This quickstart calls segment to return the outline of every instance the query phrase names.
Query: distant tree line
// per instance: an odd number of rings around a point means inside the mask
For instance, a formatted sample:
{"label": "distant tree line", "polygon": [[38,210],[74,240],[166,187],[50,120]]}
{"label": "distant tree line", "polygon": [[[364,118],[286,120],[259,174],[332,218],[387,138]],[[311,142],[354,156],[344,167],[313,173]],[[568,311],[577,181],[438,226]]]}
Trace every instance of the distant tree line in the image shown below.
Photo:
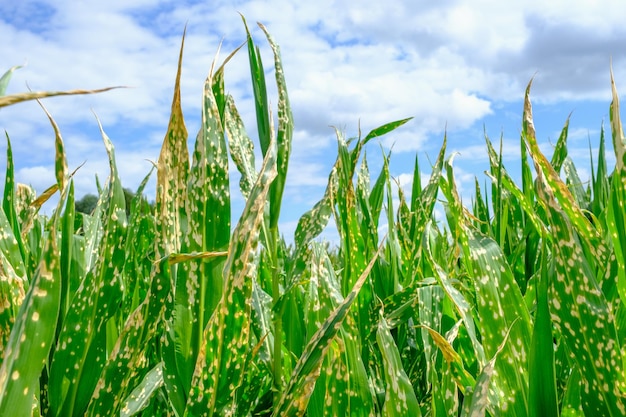
{"label": "distant tree line", "polygon": [[[92,214],[97,205],[99,197],[93,194],[86,194],[79,200],[75,201],[75,211],[78,212],[88,214]],[[124,188],[125,204],[126,215],[129,216],[132,202],[135,197],[135,193],[131,190],[127,188]],[[154,209],[155,203],[149,203],[145,198],[141,198],[141,210],[145,212],[152,212]]]}

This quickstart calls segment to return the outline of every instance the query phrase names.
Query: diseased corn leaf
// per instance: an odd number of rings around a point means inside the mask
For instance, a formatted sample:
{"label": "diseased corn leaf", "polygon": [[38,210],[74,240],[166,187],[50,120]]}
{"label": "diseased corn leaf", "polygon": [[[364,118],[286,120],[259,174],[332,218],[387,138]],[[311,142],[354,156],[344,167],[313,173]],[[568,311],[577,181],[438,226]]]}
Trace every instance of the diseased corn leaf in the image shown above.
{"label": "diseased corn leaf", "polygon": [[[442,322],[444,309],[444,304],[451,304],[445,301],[443,292],[440,286],[431,287],[435,290],[436,298],[432,298],[424,307],[420,306],[420,323],[427,323],[420,329],[425,349],[429,345],[428,354],[425,350],[428,377],[428,387],[431,391],[430,401],[430,411],[433,416],[440,417],[452,415],[458,415],[460,392],[468,393],[464,387],[459,387],[452,369],[457,367],[447,362],[442,356],[437,345],[427,329],[432,327],[428,326],[428,321],[436,326],[433,330],[439,334]],[[447,343],[453,343],[458,334],[462,321],[458,321],[447,333]],[[429,305],[433,305],[438,312],[434,317],[427,309]],[[425,302],[428,302],[428,292],[422,294]],[[420,297],[420,304],[422,303],[422,297]],[[459,356],[462,362],[463,357]]]}
{"label": "diseased corn leaf", "polygon": [[[424,325],[438,332],[441,332],[441,324],[443,313],[443,301],[445,294],[441,286],[437,285],[427,285],[429,286],[419,287],[416,291],[418,296],[417,309],[419,319],[419,323]],[[428,375],[432,375],[436,373],[434,368],[436,361],[438,351],[436,346],[432,344],[432,339],[426,329],[422,327],[421,334],[423,345],[423,353],[426,359],[426,371]],[[433,386],[433,390],[438,387]]]}
{"label": "diseased corn leaf", "polygon": [[482,342],[486,356],[494,357],[499,345],[503,343],[506,330],[511,329],[508,343],[504,344],[499,360],[495,365],[498,390],[503,397],[501,407],[512,415],[526,416],[527,412],[526,404],[528,385],[526,370],[531,331],[529,314],[513,275],[500,249],[493,240],[468,227],[465,231],[468,240],[462,242],[469,273],[472,278],[476,294],[477,309],[482,336]]}
{"label": "diseased corn leaf", "polygon": [[[476,384],[471,393],[471,397],[466,401],[464,401],[463,407],[461,413],[461,417],[483,417],[488,409],[493,414],[497,414],[490,409],[490,405],[489,390],[491,382],[497,371],[495,366],[500,353],[506,345],[511,329],[510,327],[502,343],[497,350],[495,354],[483,368],[480,373],[477,379]],[[558,414],[546,414],[543,415],[552,415],[556,416]]]}
{"label": "diseased corn leaf", "polygon": [[[307,415],[313,417],[342,415],[369,416],[373,411],[373,400],[364,363],[361,358],[354,321],[348,316],[333,340],[321,365],[321,369],[307,407]],[[340,284],[330,257],[321,244],[312,242],[309,266],[310,277],[305,309],[305,320],[307,331],[307,341],[311,340],[324,323],[345,299],[341,294]]]}
{"label": "diseased corn leaf", "polygon": [[[228,154],[223,123],[224,89],[223,64],[214,71],[215,60],[204,84],[203,102],[201,117],[201,127],[196,139],[187,190],[188,196],[188,227],[182,242],[181,249],[187,253],[206,252],[226,252],[230,238],[230,194],[228,164]],[[190,258],[179,266],[176,280],[175,303],[173,319],[177,369],[184,393],[189,392],[204,329],[220,299],[224,285],[222,273],[225,257]],[[233,55],[225,59],[225,64]]]}
{"label": "diseased corn leaf", "polygon": [[[617,286],[622,303],[626,303],[626,158],[626,140],[624,136],[619,109],[619,98],[611,70],[611,81],[613,98],[610,109],[610,114],[612,137],[616,161],[615,169],[612,175],[608,200],[607,221],[608,234],[612,243],[617,265],[616,271],[617,279]],[[604,191],[606,184],[602,184],[597,187]],[[599,171],[598,175],[602,175]],[[600,171],[600,164],[598,168]]]}
{"label": "diseased corn leaf", "polygon": [[55,233],[51,233],[48,238],[40,264],[31,281],[29,290],[26,294],[12,328],[10,336],[3,350],[3,361],[0,370],[0,415],[30,416],[33,408],[33,401],[39,392],[39,377],[45,364],[47,363],[49,351],[55,335],[61,287],[59,281],[60,280],[58,250]]}
{"label": "diseased corn leaf", "polygon": [[[504,169],[498,178],[489,174],[488,175],[496,187],[502,187],[514,197],[517,204],[519,204],[524,211],[527,220],[530,220],[537,231],[545,231],[545,225],[537,213],[532,201],[527,194],[520,190],[513,180]],[[492,167],[498,166],[499,163],[497,154],[491,143],[487,137],[486,138],[488,153]]]}
{"label": "diseased corn leaf", "polygon": [[[158,334],[157,329],[164,319],[166,308],[171,305],[171,283],[169,258],[163,258],[155,263],[150,263],[145,291],[145,296],[131,302],[135,309],[124,316],[126,320],[112,349],[107,362],[102,371],[89,404],[89,415],[116,413],[122,413],[140,404],[136,402],[129,406],[129,400],[143,383],[150,385],[152,381],[160,385],[158,378],[152,379],[149,375],[155,376],[155,364],[151,365],[148,358],[153,340]],[[162,235],[151,230],[150,234],[154,237],[145,248],[163,248]],[[147,176],[139,187],[132,207],[136,208],[141,202],[141,193],[147,181]],[[136,221],[142,218],[141,214],[131,211],[131,226],[136,226]],[[154,228],[154,222],[143,222],[143,228],[136,228],[135,232],[140,232],[146,228]],[[134,274],[148,267],[144,265],[134,271]],[[132,266],[124,264],[125,270],[132,271]],[[168,393],[177,393],[173,387]],[[126,261],[131,262],[133,257],[129,257]],[[162,370],[157,372],[162,375]],[[157,411],[159,405],[155,405]]]}
{"label": "diseased corn leaf", "polygon": [[[23,302],[28,284],[25,277],[18,275],[6,255],[4,251],[0,251],[0,307],[0,346],[0,366],[3,360],[12,328],[15,324],[15,320],[18,315],[19,309]],[[8,223],[4,217],[3,213],[0,213],[0,228],[7,231]]]}
{"label": "diseased corn leaf", "polygon": [[[411,199],[411,222],[407,237],[408,243],[408,254],[404,257],[412,256],[404,264],[409,268],[405,273],[406,276],[413,277],[419,269],[419,263],[422,262],[421,249],[423,245],[423,239],[426,226],[432,219],[440,184],[442,170],[444,165],[447,142],[446,136],[444,136],[443,142],[437,158],[433,167],[428,183],[423,190],[418,190],[414,184]],[[413,181],[420,176],[419,168],[416,160],[414,171]]]}
{"label": "diseased corn leaf", "polygon": [[586,417],[587,414],[585,413],[581,404],[581,375],[578,368],[575,364],[571,370],[563,395],[563,398],[560,413],[561,411],[560,417]]}
{"label": "diseased corn leaf", "polygon": [[[431,243],[428,239],[424,239],[424,254],[433,270],[436,279],[439,284],[461,318],[470,338],[474,351],[474,355],[479,364],[483,365],[486,362],[484,349],[481,343],[478,339],[474,321],[471,312],[472,307],[460,291],[452,285],[451,281],[446,273],[440,265],[435,261],[432,248]],[[425,234],[429,234],[431,226],[430,222],[426,227]]]}
{"label": "diseased corn leaf", "polygon": [[611,71],[612,101],[610,107],[610,116],[613,146],[616,157],[616,171],[623,171],[626,167],[626,139],[624,135],[620,115],[619,102],[619,98],[615,84],[612,68]]}
{"label": "diseased corn leaf", "polygon": [[37,210],[33,205],[36,198],[36,192],[32,187],[18,182],[16,186],[15,198],[16,210],[20,224],[22,240],[26,246],[26,236],[30,231],[33,225]]}
{"label": "diseased corn leaf", "polygon": [[[310,246],[310,255],[306,266],[310,275],[304,299],[304,320],[306,327],[307,343],[332,312],[343,300],[340,290],[340,286],[331,260],[321,244],[313,241]],[[341,343],[333,343],[333,347],[324,359],[322,367],[327,372],[321,372],[317,380],[307,408],[307,415],[314,417],[319,417],[331,411],[340,412],[338,403],[343,399],[344,392],[338,391],[338,395],[327,397],[328,387],[333,382],[329,380],[337,375],[328,371],[334,368],[334,363],[339,360],[333,352],[342,353],[346,350]],[[327,398],[332,400],[331,404],[326,403]]]}
{"label": "diseased corn leaf", "polygon": [[246,371],[243,382],[237,393],[237,415],[244,416],[263,408],[264,403],[269,403],[268,398],[272,398],[272,389],[273,381],[271,356],[274,342],[271,330],[271,308],[272,298],[260,286],[256,280],[253,284],[251,307],[251,343],[254,347],[249,353],[245,362]]}
{"label": "diseased corn leaf", "polygon": [[175,252],[180,252],[182,238],[187,230],[188,202],[187,193],[189,170],[189,157],[187,145],[187,130],[185,126],[181,103],[180,83],[185,34],[183,34],[179,56],[171,113],[167,132],[163,142],[157,165],[156,219],[157,223],[157,230],[160,235],[157,239],[158,244],[157,255],[163,257]]}
{"label": "diseased corn leaf", "polygon": [[150,399],[163,384],[163,366],[161,362],[147,373],[139,385],[136,386],[126,400],[121,409],[120,413],[120,417],[130,417],[136,415],[146,408]]}
{"label": "diseased corn leaf", "polygon": [[[381,246],[358,278],[354,286],[341,303],[321,325],[318,331],[313,335],[296,365],[287,387],[275,408],[274,415],[281,416],[301,416],[305,414],[310,397],[314,389],[316,381],[321,371],[321,366],[326,354],[349,311],[351,306],[365,282],[382,248]],[[358,351],[348,352],[348,358],[359,355]],[[360,412],[369,413],[368,409]]]}
{"label": "diseased corn leaf", "polygon": [[396,344],[385,319],[381,312],[377,330],[376,337],[382,356],[385,373],[386,388],[382,416],[422,416],[421,411],[411,383],[402,365],[400,355]]}
{"label": "diseased corn leaf", "polygon": [[60,416],[83,415],[101,371],[105,364],[107,343],[107,321],[115,314],[122,299],[123,284],[121,274],[125,259],[125,255],[123,242],[127,227],[124,195],[115,162],[114,149],[110,140],[100,126],[103,141],[108,155],[111,172],[107,187],[108,197],[105,209],[104,234],[93,264],[81,283],[72,300],[64,321],[50,369],[50,403],[52,414]]}
{"label": "diseased corn leaf", "polygon": [[126,290],[122,307],[121,317],[127,318],[138,306],[147,295],[150,284],[149,278],[154,256],[155,226],[155,221],[150,208],[143,194],[144,190],[153,171],[152,169],[142,181],[138,188],[132,201],[125,245],[126,259],[124,265],[124,275],[126,279]]}
{"label": "diseased corn leaf", "polygon": [[80,90],[58,91],[32,92],[29,92],[0,96],[0,108],[26,101],[37,100],[42,98],[69,95],[75,95],[94,94],[124,87],[108,87],[108,88],[89,90]]}
{"label": "diseased corn leaf", "polygon": [[528,380],[524,371],[527,367],[528,343],[531,335],[530,318],[518,286],[500,248],[495,241],[475,230],[464,222],[460,200],[453,181],[452,165],[447,163],[448,185],[444,190],[453,215],[448,217],[457,233],[458,242],[463,251],[463,258],[468,274],[472,280],[476,294],[476,305],[485,355],[493,357],[501,344],[507,331],[511,328],[510,341],[504,345],[500,361],[496,362],[497,383],[500,400],[498,406],[512,415],[527,416],[527,401]]}
{"label": "diseased corn leaf", "polygon": [[[605,415],[623,415],[626,409],[620,393],[624,386],[623,362],[620,356],[614,316],[596,278],[592,262],[600,269],[601,277],[607,281],[615,279],[610,264],[616,260],[609,257],[607,248],[591,224],[576,206],[571,195],[538,149],[535,137],[529,93],[530,84],[525,96],[523,133],[534,161],[538,177],[537,192],[550,222],[556,275],[551,288],[552,298],[552,320],[567,344],[582,372],[581,404],[586,413],[597,413]],[[593,254],[593,258],[587,258],[582,245]]]}
{"label": "diseased corn leaf", "polygon": [[240,182],[240,189],[243,196],[247,199],[251,189],[255,182],[257,177],[257,173],[255,169],[254,145],[247,133],[240,115],[234,103],[233,97],[229,95],[226,100],[225,115],[225,128],[229,138],[228,142],[230,152],[232,159],[241,175]]}
{"label": "diseased corn leaf", "polygon": [[532,113],[532,107],[529,95],[532,81],[527,86],[525,97],[522,135],[527,145],[529,153],[535,164],[541,166],[545,178],[551,188],[555,191],[554,195],[573,226],[593,256],[598,260],[598,265],[607,265],[609,262],[609,251],[604,241],[592,224],[585,216],[581,209],[576,203],[574,198],[555,170],[550,164],[540,150],[537,142]]}
{"label": "diseased corn leaf", "polygon": [[[157,178],[155,218],[156,222],[155,251],[157,257],[163,259],[174,253],[179,253],[183,248],[183,239],[187,233],[198,232],[188,228],[189,206],[188,192],[190,171],[187,140],[188,136],[182,111],[180,85],[185,36],[184,32],[181,42],[169,123],[157,164]],[[181,336],[179,327],[176,331],[173,324],[169,324],[167,340],[164,344],[164,376],[166,389],[173,407],[179,415],[183,413],[189,381],[188,369],[178,370],[178,363],[185,363],[186,354],[178,349],[174,339]],[[167,273],[160,268],[151,274],[152,288],[155,280],[170,279],[176,282],[178,267],[168,263],[161,268],[173,268]],[[172,305],[164,310],[165,320],[169,322],[174,310],[174,299],[162,288],[150,290],[154,298],[166,300]],[[158,308],[154,305],[146,305],[146,301],[136,311],[140,323],[149,319],[145,315],[149,311]],[[138,330],[127,326],[130,338],[134,337]],[[191,333],[184,340],[186,349],[190,349]],[[174,282],[165,284],[167,291],[174,291]],[[184,268],[181,272],[181,284],[186,284]],[[150,323],[158,319],[155,317],[150,317]],[[127,348],[132,349],[132,340]]]}
{"label": "diseased corn leaf", "polygon": [[[7,134],[7,165],[2,210],[0,210],[0,352],[4,352],[13,326],[29,284],[26,268],[24,262],[25,254],[16,205],[14,183],[14,171],[11,144]],[[0,364],[2,364],[4,354],[0,353]]]}
{"label": "diseased corn leaf", "polygon": [[[16,317],[8,340],[3,348],[3,360],[0,369],[0,415],[28,416],[38,412],[38,402],[40,378],[43,369],[48,363],[49,353],[55,338],[57,319],[60,307],[61,288],[59,248],[57,230],[61,208],[67,194],[66,186],[68,179],[67,164],[61,134],[52,117],[40,103],[42,108],[48,117],[55,133],[55,175],[61,191],[61,196],[51,220],[51,226],[54,233],[48,233],[44,248],[26,294]],[[3,234],[10,233],[10,228],[5,222]],[[44,410],[47,411],[47,400],[44,393]]]}
{"label": "diseased corn leaf", "polygon": [[295,231],[294,240],[298,252],[302,251],[309,243],[313,239],[319,235],[327,225],[332,213],[332,202],[335,197],[337,188],[337,174],[338,160],[333,167],[329,175],[327,188],[322,199],[315,204],[313,208],[301,216]]}
{"label": "diseased corn leaf", "polygon": [[[92,416],[119,415],[127,404],[128,398],[145,379],[150,370],[150,350],[154,338],[158,336],[158,329],[164,319],[167,306],[171,304],[171,284],[170,267],[167,257],[154,263],[151,273],[151,285],[147,296],[137,308],[129,315],[109,356],[92,391],[86,414]],[[176,387],[170,387],[167,394],[177,397]]]}
{"label": "diseased corn leaf", "polygon": [[438,371],[432,373],[430,383],[433,388],[430,407],[431,415],[437,417],[447,417],[451,415],[458,415],[459,403],[459,398],[458,394],[459,390],[453,376],[450,371],[450,367],[448,363],[444,361]]}
{"label": "diseased corn leaf", "polygon": [[185,413],[186,416],[205,415],[222,415],[236,412],[235,390],[242,384],[244,376],[243,364],[249,348],[252,283],[256,276],[257,268],[254,257],[270,186],[276,175],[276,143],[272,141],[265,156],[263,166],[256,183],[251,192],[241,217],[233,233],[224,270],[225,281],[223,295],[219,303],[204,330],[203,341],[197,360]]}
{"label": "diseased corn leaf", "polygon": [[16,195],[14,175],[14,167],[11,144],[8,134],[7,135],[7,160],[6,173],[4,187],[4,192],[2,204],[2,208],[7,219],[11,227],[13,235],[17,242],[20,252],[20,258],[24,259],[26,255],[21,232],[20,218],[18,217],[16,199]]}
{"label": "diseased corn leaf", "polygon": [[[335,196],[336,212],[335,216],[342,247],[343,265],[341,284],[342,294],[347,295],[366,266],[367,260],[368,246],[360,226],[360,222],[356,208],[356,192],[353,184],[353,180],[359,155],[356,151],[362,148],[360,139],[352,151],[348,150],[348,145],[338,131],[338,142],[339,162],[338,169],[338,189],[343,190],[341,194]],[[372,299],[372,290],[371,285],[367,283],[357,297],[355,310],[352,314],[358,327],[358,334],[362,337],[367,337],[372,327],[369,310]]]}
{"label": "diseased corn leaf", "polygon": [[563,163],[563,170],[565,174],[566,182],[569,190],[571,191],[572,195],[578,206],[585,210],[589,210],[590,204],[589,197],[584,189],[582,181],[579,176],[576,168],[572,159],[567,157]]}
{"label": "diseased corn leaf", "polygon": [[356,188],[355,193],[356,199],[356,203],[359,207],[358,211],[361,216],[360,226],[362,235],[367,239],[376,242],[373,244],[377,245],[378,239],[378,232],[377,225],[379,220],[379,216],[375,216],[370,205],[370,175],[367,163],[367,157],[366,152],[356,173]]}
{"label": "diseased corn leaf", "polygon": [[554,242],[553,248],[555,275],[552,281],[551,292],[551,313],[553,322],[567,344],[582,372],[581,404],[586,414],[618,416],[626,414],[626,406],[621,395],[621,388],[624,384],[620,345],[616,333],[614,317],[593,273],[584,255],[579,238],[574,232],[572,223],[556,200],[554,193],[561,192],[560,188],[552,189],[548,179],[544,174],[544,167],[535,162],[538,175],[537,192],[547,211]]}
{"label": "diseased corn leaf", "polygon": [[436,345],[442,354],[444,359],[450,367],[450,371],[459,389],[464,395],[472,390],[475,384],[475,380],[470,373],[466,370],[461,357],[454,349],[450,342],[438,332],[424,325],[419,326],[426,329]]}

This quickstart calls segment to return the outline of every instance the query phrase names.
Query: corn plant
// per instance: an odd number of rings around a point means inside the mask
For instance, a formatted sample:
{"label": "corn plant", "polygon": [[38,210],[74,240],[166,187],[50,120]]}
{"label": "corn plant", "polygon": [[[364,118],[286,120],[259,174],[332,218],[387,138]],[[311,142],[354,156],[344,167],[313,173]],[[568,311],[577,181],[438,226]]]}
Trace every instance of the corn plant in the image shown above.
{"label": "corn plant", "polygon": [[[626,145],[620,119],[618,95],[613,78],[610,129],[617,164],[609,174],[604,131],[600,135],[597,155],[591,155],[592,179],[583,184],[567,148],[568,119],[549,160],[539,148],[533,121],[529,84],[525,95],[521,133],[521,182],[513,180],[503,163],[502,152],[485,136],[490,167],[484,185],[477,177],[471,206],[464,206],[455,182],[453,156],[447,156],[445,136],[427,184],[422,185],[417,156],[410,193],[398,185],[390,173],[391,153],[383,153],[381,171],[372,176],[365,151],[370,141],[404,126],[411,119],[399,119],[352,138],[337,130],[337,155],[321,200],[300,218],[293,239],[285,240],[278,230],[294,126],[279,46],[264,26],[260,25],[274,57],[277,111],[271,111],[261,54],[244,19],[257,124],[255,135],[249,135],[234,100],[225,90],[226,68],[236,49],[220,64],[214,62],[204,83],[200,126],[190,156],[180,90],[184,37],[180,50],[169,124],[158,160],[143,180],[127,213],[113,142],[99,126],[111,169],[92,214],[76,212],[72,173],[67,165],[61,132],[44,108],[54,132],[56,183],[38,197],[30,186],[16,183],[11,142],[7,134],[7,162],[0,225],[0,415],[31,416],[165,415],[170,416],[522,416],[625,415],[626,255]],[[4,95],[14,67],[0,79],[0,107],[47,96],[101,92],[105,90]],[[156,207],[146,211],[143,194],[152,174],[156,172]],[[247,203],[239,219],[231,224],[231,192],[240,192]],[[339,235],[336,247],[319,241],[323,229],[333,222]],[[39,213],[43,203],[56,193],[59,199],[50,216]],[[228,169],[230,159],[240,172],[239,185],[232,184]],[[445,221],[434,218],[438,201],[444,205]],[[259,137],[257,154],[251,136]],[[258,172],[255,157],[264,159]]]}

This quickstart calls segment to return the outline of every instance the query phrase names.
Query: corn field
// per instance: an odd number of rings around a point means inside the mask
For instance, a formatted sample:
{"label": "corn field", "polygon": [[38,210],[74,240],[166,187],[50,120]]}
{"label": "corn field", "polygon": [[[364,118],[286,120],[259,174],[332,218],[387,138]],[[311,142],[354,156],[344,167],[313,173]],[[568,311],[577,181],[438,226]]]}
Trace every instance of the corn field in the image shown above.
{"label": "corn field", "polygon": [[[278,102],[272,111],[260,51],[245,26],[257,125],[253,144],[232,97],[225,93],[224,74],[229,57],[219,66],[215,63],[204,84],[201,124],[190,156],[180,97],[181,48],[168,128],[156,166],[156,204],[154,210],[141,209],[151,171],[137,190],[128,216],[112,142],[100,126],[111,170],[93,214],[76,213],[72,174],[67,165],[61,133],[49,114],[54,131],[56,184],[38,197],[30,186],[15,183],[11,145],[7,134],[7,165],[0,218],[0,416],[516,416],[626,416],[625,340],[626,336],[626,148],[615,85],[610,110],[610,131],[617,164],[609,174],[602,132],[597,155],[592,155],[591,181],[583,183],[568,153],[566,122],[550,160],[538,149],[528,85],[525,97],[520,142],[521,181],[514,181],[503,164],[501,150],[485,137],[490,164],[487,184],[481,189],[478,178],[471,207],[463,206],[453,177],[453,157],[447,155],[445,136],[427,184],[421,184],[417,158],[410,195],[395,185],[389,169],[390,153],[378,174],[369,171],[364,152],[367,143],[400,127],[410,119],[394,121],[352,139],[337,130],[337,156],[323,197],[300,219],[291,245],[280,234],[279,221],[294,129],[279,47],[261,24],[272,52]],[[12,69],[0,81],[0,107],[53,95],[94,93],[98,91],[45,92],[4,95]],[[231,219],[231,189],[238,190],[247,201],[240,219]],[[317,239],[330,222],[340,234],[336,248]],[[43,202],[58,194],[57,208],[48,216],[39,213]],[[239,185],[230,187],[229,160],[240,172]],[[441,200],[447,220],[437,222],[433,211]],[[378,235],[382,223],[388,224],[388,234]]]}

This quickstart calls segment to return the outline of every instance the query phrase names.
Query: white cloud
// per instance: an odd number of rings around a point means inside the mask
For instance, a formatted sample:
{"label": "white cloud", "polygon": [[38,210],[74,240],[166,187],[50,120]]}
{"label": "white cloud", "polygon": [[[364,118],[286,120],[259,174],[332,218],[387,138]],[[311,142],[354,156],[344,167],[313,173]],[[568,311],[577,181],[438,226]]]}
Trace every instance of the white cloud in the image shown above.
{"label": "white cloud", "polygon": [[[220,42],[223,38],[222,58],[246,39],[239,12],[243,13],[261,50],[269,84],[273,89],[272,55],[255,21],[263,22],[280,45],[296,126],[288,196],[299,202],[323,188],[336,154],[333,125],[353,136],[360,120],[363,132],[390,121],[412,116],[414,120],[379,141],[397,153],[437,149],[445,128],[455,140],[448,149],[461,151],[457,168],[469,171],[470,164],[487,159],[482,137],[473,134],[485,117],[501,116],[508,136],[519,134],[519,115],[509,117],[507,103],[520,102],[526,82],[535,74],[533,101],[554,105],[563,100],[609,100],[608,61],[612,57],[618,85],[626,82],[626,50],[622,18],[626,13],[626,2],[569,1],[504,3],[491,0],[397,1],[389,4],[378,1],[342,2],[332,0],[298,3],[285,0],[226,2],[119,0],[107,2],[25,0],[0,4],[0,32],[5,66],[29,63],[15,74],[8,92],[24,91],[27,84],[38,91],[125,85],[133,87],[92,96],[55,98],[44,102],[60,125],[66,142],[71,165],[89,161],[81,171],[80,191],[87,190],[96,172],[104,176],[109,172],[92,110],[97,113],[116,146],[123,183],[135,186],[150,169],[144,158],[155,158],[167,126],[182,29],[187,24],[182,84],[182,100],[191,142],[198,129],[203,83]],[[47,119],[35,103],[0,109],[0,126],[12,137],[18,170],[29,178],[27,168],[52,166],[53,137]],[[256,129],[245,47],[226,68],[226,87],[235,98],[252,138]],[[505,157],[512,160],[519,156],[517,141],[505,144]],[[578,126],[570,134],[573,142],[587,134]],[[564,120],[557,120],[549,132],[558,130]],[[277,96],[272,92],[269,99],[275,105]]]}

